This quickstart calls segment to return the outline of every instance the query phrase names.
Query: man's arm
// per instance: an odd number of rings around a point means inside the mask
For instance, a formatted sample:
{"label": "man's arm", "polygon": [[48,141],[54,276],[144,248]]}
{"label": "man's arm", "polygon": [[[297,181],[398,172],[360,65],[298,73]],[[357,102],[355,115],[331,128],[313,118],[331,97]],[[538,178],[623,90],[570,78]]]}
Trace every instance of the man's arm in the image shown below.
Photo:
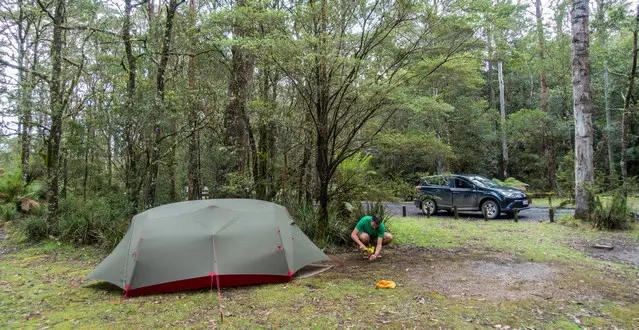
{"label": "man's arm", "polygon": [[357,230],[356,228],[352,230],[351,237],[352,238],[354,242],[356,242],[361,250],[364,250],[366,247],[361,241],[359,238],[359,230]]}
{"label": "man's arm", "polygon": [[369,259],[370,260],[375,260],[379,255],[382,249],[383,239],[383,237],[377,239],[377,244],[375,249],[375,253],[370,256]]}

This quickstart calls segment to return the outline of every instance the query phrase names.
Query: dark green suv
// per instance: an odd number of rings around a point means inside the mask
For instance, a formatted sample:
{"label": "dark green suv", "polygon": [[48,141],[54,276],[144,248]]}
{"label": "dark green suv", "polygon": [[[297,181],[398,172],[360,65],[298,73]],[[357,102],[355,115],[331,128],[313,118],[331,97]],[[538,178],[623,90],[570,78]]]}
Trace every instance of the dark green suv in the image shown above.
{"label": "dark green suv", "polygon": [[455,205],[459,211],[485,211],[488,218],[493,219],[498,217],[502,212],[511,215],[516,210],[526,209],[530,207],[530,200],[524,191],[517,188],[500,185],[487,178],[477,175],[437,175],[424,178],[416,188],[417,196],[414,201],[415,205],[426,214],[431,215],[440,210],[452,210]]}

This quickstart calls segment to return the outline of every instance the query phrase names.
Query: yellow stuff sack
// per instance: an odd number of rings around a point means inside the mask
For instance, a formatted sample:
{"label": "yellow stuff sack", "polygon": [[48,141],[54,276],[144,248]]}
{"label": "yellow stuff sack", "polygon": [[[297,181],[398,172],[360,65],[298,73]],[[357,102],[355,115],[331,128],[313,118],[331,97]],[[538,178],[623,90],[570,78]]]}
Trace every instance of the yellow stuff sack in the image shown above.
{"label": "yellow stuff sack", "polygon": [[376,289],[384,288],[388,288],[393,289],[396,287],[396,283],[392,281],[384,280],[380,280],[376,285]]}

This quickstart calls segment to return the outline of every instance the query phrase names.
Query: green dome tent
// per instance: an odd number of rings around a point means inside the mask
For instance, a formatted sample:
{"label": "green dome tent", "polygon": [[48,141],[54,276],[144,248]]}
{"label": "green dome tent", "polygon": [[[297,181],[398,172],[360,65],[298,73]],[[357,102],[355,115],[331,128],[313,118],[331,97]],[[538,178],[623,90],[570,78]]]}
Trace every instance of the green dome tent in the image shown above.
{"label": "green dome tent", "polygon": [[[329,260],[327,256],[309,240],[293,221],[286,208],[277,204],[258,200],[240,199],[216,199],[180,202],[165,205],[147,210],[133,217],[128,232],[111,254],[88,275],[85,279],[102,280],[111,283],[125,290],[125,296],[131,296],[194,289],[283,282],[290,281],[295,273],[313,262]],[[331,267],[320,267],[314,274]]]}

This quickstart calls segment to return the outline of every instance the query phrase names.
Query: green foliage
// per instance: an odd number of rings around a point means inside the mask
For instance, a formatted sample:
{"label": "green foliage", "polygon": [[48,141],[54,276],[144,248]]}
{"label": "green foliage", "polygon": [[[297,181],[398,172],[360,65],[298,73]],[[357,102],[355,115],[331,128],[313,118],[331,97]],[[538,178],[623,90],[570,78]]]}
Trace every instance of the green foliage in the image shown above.
{"label": "green foliage", "polygon": [[512,187],[515,187],[524,190],[524,191],[528,189],[529,185],[517,179],[512,177],[508,177],[505,181],[502,181],[496,178],[494,178],[491,180],[501,185]]}
{"label": "green foliage", "polygon": [[574,199],[575,190],[574,189],[575,180],[574,169],[574,164],[575,158],[574,151],[570,151],[561,161],[558,168],[557,175],[558,191],[561,196],[569,197],[570,199]]}
{"label": "green foliage", "polygon": [[370,163],[373,156],[359,153],[343,161],[338,167],[337,178],[338,184],[336,188],[337,189],[338,199],[345,200],[356,200],[364,198],[366,194],[366,185],[370,182],[375,174],[371,169]]}
{"label": "green foliage", "polygon": [[20,170],[16,169],[9,172],[0,174],[0,200],[2,200],[2,217],[0,220],[10,221],[19,216],[19,212],[31,214],[39,214],[41,210],[41,205],[32,199],[43,195],[43,185],[38,181],[33,181],[27,186],[22,179]]}
{"label": "green foliage", "polygon": [[589,217],[589,220],[593,225],[596,228],[608,230],[624,230],[631,229],[633,224],[634,218],[630,208],[628,207],[627,198],[624,193],[623,189],[617,189],[608,202],[602,202],[602,199],[600,195],[596,195]]}
{"label": "green foliage", "polygon": [[372,215],[374,214],[380,216],[385,224],[390,221],[391,217],[386,215],[386,211],[383,203],[378,201],[379,202],[353,203],[345,203],[346,209],[350,212],[349,217],[351,220],[352,226],[353,228],[362,217]]}
{"label": "green foliage", "polygon": [[125,214],[125,205],[119,205],[118,202],[110,201],[104,197],[96,197],[85,201],[81,198],[72,196],[61,201],[60,206],[60,219],[54,234],[62,241],[78,244],[95,244],[107,249],[114,248],[124,235],[128,228],[128,220]]}
{"label": "green foliage", "polygon": [[565,121],[555,116],[545,113],[538,109],[533,110],[523,109],[509,115],[506,124],[506,128],[510,159],[509,162],[509,169],[511,173],[515,173],[534,188],[547,190],[550,186],[549,179],[549,164],[557,162],[545,150],[550,143],[554,146],[559,144],[566,136],[565,132],[569,129],[563,125]]}
{"label": "green foliage", "polygon": [[3,199],[7,201],[14,202],[21,198],[25,193],[26,191],[24,183],[22,180],[20,170],[14,170],[9,172],[0,174],[0,195]]}
{"label": "green foliage", "polygon": [[[342,245],[347,244],[350,240],[350,234],[354,227],[350,218],[345,216],[344,209],[335,203],[331,203],[328,208],[329,224],[326,240],[322,242],[314,242],[318,245],[324,247],[332,245]],[[314,237],[317,220],[319,216],[318,208],[314,204],[303,202],[291,202],[287,204],[288,210],[298,226],[308,237]]]}
{"label": "green foliage", "polygon": [[48,237],[50,229],[45,216],[28,215],[30,216],[21,217],[15,220],[13,223],[18,232],[29,241],[34,242],[38,242]]}
{"label": "green foliage", "polygon": [[0,223],[6,221],[12,221],[19,216],[19,213],[15,204],[11,203],[0,203]]}
{"label": "green foliage", "polygon": [[250,196],[251,191],[253,187],[253,180],[249,175],[237,172],[232,172],[227,174],[227,179],[226,183],[222,186],[219,192],[220,197],[225,198],[246,198]]}
{"label": "green foliage", "polygon": [[[314,243],[324,247],[331,246],[349,245],[352,241],[350,235],[356,224],[363,216],[375,214],[381,216],[385,224],[389,224],[392,218],[386,214],[385,208],[382,202],[341,202],[343,203],[334,202],[329,204],[329,226],[326,241]],[[315,232],[317,220],[319,215],[317,206],[304,202],[291,202],[287,204],[288,210],[298,226],[309,237],[313,237]]]}
{"label": "green foliage", "polygon": [[447,145],[432,132],[412,131],[397,132],[381,134],[377,139],[377,145],[380,151],[373,161],[379,172],[385,176],[398,176],[406,180],[413,179],[413,174],[417,172],[433,172],[437,170],[437,160],[445,161],[453,157],[453,153],[451,147]]}
{"label": "green foliage", "polygon": [[390,177],[374,171],[371,165],[377,160],[371,155],[364,155],[359,153],[344,161],[340,166],[337,174],[336,197],[335,199],[339,202],[361,201],[362,200],[370,201],[374,200],[395,201],[412,199],[414,192],[414,185],[408,182],[403,178],[399,176]]}

